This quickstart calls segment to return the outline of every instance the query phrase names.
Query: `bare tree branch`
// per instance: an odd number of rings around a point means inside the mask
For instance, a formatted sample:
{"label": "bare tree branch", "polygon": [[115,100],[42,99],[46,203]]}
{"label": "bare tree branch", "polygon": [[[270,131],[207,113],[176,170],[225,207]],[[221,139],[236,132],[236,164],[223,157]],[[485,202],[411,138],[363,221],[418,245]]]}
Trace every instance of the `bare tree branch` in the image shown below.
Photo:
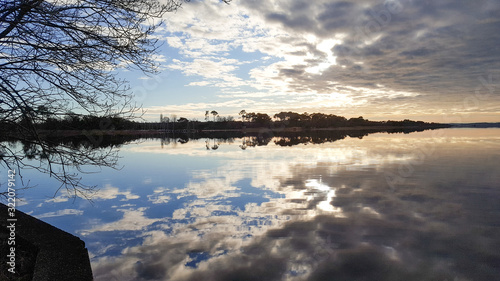
{"label": "bare tree branch", "polygon": [[147,73],[156,73],[157,66],[153,58],[158,48],[157,40],[150,35],[163,23],[161,18],[165,13],[174,11],[182,5],[184,0],[30,0],[0,0],[0,131],[7,131],[14,138],[23,142],[23,151],[12,149],[0,141],[0,158],[2,165],[33,168],[49,174],[75,195],[87,194],[92,189],[83,185],[80,178],[69,167],[82,171],[82,166],[93,165],[114,167],[118,156],[114,152],[103,149],[76,147],[49,142],[41,138],[34,125],[50,118],[70,118],[75,115],[88,115],[132,118],[140,108],[132,102],[133,96],[126,81],[119,79],[114,72],[121,68],[139,69]]}

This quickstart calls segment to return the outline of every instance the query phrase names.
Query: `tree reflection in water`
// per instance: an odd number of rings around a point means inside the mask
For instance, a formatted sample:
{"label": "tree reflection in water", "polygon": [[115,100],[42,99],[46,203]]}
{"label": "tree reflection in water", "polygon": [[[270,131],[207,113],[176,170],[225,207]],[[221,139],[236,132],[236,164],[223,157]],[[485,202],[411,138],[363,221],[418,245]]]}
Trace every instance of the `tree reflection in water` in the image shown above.
{"label": "tree reflection in water", "polygon": [[[92,262],[96,280],[422,280],[497,280],[500,257],[496,250],[500,245],[498,194],[500,138],[462,137],[430,137],[435,131],[409,135],[395,134],[381,134],[366,136],[368,132],[334,131],[308,135],[288,134],[236,136],[232,135],[192,136],[187,139],[166,135],[159,138],[142,139],[144,143],[124,146],[121,150],[129,166],[103,190],[96,200],[102,206],[110,206],[105,210],[84,209],[87,223],[76,227],[74,231],[85,240],[94,256]],[[401,174],[405,180],[389,186],[385,174]],[[51,210],[37,213],[44,218],[53,214]],[[212,150],[213,145],[219,145],[217,152]],[[446,135],[457,131],[446,129]],[[138,170],[144,178],[137,178]]]}
{"label": "tree reflection in water", "polygon": [[[109,268],[122,274],[121,278],[164,280],[415,280],[497,280],[500,257],[496,250],[500,244],[497,219],[500,214],[496,186],[499,180],[498,150],[500,139],[452,139],[421,137],[382,134],[357,140],[363,133],[336,132],[322,137],[298,135],[275,136],[263,146],[257,135],[235,138],[236,146],[224,145],[224,140],[216,153],[205,151],[201,143],[193,142],[186,148],[179,147],[163,150],[164,155],[190,155],[195,161],[212,155],[217,161],[208,162],[209,168],[200,168],[184,187],[169,192],[162,188],[154,193],[174,200],[193,198],[178,206],[172,217],[162,217],[150,228],[143,244],[127,247],[127,254],[111,259],[102,258],[95,262],[95,272],[101,281],[111,276]],[[390,188],[384,173],[396,173],[408,163],[415,163],[413,173],[405,173],[405,180]],[[418,161],[418,152],[430,145],[434,148],[423,161]],[[261,191],[268,201],[250,203],[255,194]],[[346,140],[335,144],[326,143],[349,136]],[[159,224],[169,230],[167,234],[158,228]],[[215,140],[206,138],[209,148]],[[148,149],[152,147],[157,144],[150,142]]]}

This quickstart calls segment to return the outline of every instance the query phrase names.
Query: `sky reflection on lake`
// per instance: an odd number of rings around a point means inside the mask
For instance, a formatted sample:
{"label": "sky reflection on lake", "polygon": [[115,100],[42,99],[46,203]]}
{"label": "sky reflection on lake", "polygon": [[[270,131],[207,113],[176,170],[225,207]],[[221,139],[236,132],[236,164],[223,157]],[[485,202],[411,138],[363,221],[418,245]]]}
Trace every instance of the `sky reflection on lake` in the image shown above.
{"label": "sky reflection on lake", "polygon": [[372,134],[361,139],[349,138],[330,143],[289,146],[278,146],[272,141],[266,146],[256,146],[241,150],[242,139],[218,144],[216,140],[208,140],[208,150],[204,140],[163,144],[157,139],[126,145],[121,150],[123,170],[88,175],[88,180],[98,182],[102,189],[94,198],[93,206],[84,200],[72,200],[61,194],[51,199],[53,190],[50,181],[24,193],[26,201],[20,209],[81,237],[89,247],[95,280],[500,280],[500,156],[500,129],[445,129],[408,134]]}

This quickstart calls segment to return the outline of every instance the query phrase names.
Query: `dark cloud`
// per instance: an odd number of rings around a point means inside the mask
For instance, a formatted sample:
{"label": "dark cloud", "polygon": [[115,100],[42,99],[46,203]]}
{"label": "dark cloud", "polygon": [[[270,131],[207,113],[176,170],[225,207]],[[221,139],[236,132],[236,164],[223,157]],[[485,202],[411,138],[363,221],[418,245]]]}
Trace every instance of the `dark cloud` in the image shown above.
{"label": "dark cloud", "polygon": [[[452,0],[429,1],[387,0],[385,1],[291,1],[286,5],[265,6],[253,5],[250,9],[258,9],[271,22],[280,24],[292,34],[307,32],[324,39],[331,38],[337,34],[343,34],[343,42],[332,49],[337,58],[338,64],[320,74],[307,77],[307,88],[321,92],[328,92],[324,81],[333,81],[356,87],[364,87],[370,84],[382,84],[389,89],[424,94],[428,96],[439,95],[447,101],[462,100],[464,95],[473,93],[477,87],[481,87],[480,77],[491,75],[498,81],[500,76],[500,2],[493,0],[470,1]],[[292,75],[290,70],[287,76],[296,79],[303,89],[304,74],[301,70]]]}
{"label": "dark cloud", "polygon": [[271,22],[280,22],[287,25],[288,26],[297,30],[307,30],[310,26],[314,24],[308,17],[304,16],[299,17],[295,18],[291,18],[284,14],[276,13],[271,13],[266,16],[266,19],[270,21]]}
{"label": "dark cloud", "polygon": [[304,73],[304,70],[300,69],[280,69],[280,75],[286,76],[301,75]]}
{"label": "dark cloud", "polygon": [[428,56],[433,54],[437,50],[431,50],[425,47],[421,47],[423,48],[420,48],[408,51],[401,52],[400,55],[406,56],[408,60],[409,59],[413,59],[413,57]]}
{"label": "dark cloud", "polygon": [[326,30],[340,30],[348,27],[352,24],[352,20],[351,16],[355,16],[356,8],[356,4],[351,2],[333,2],[331,3],[325,3],[322,8],[323,8],[319,15],[318,14],[317,19],[320,24],[321,29]]}

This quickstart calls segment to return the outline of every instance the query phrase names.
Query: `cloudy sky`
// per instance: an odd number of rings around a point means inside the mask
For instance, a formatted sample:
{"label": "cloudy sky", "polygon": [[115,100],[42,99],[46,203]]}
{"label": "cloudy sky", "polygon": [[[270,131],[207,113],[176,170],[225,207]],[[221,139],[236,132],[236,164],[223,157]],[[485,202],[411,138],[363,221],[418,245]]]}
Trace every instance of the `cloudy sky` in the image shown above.
{"label": "cloudy sky", "polygon": [[157,120],[160,115],[203,119],[205,110],[217,110],[221,115],[238,117],[238,111],[276,113],[281,111],[322,112],[352,117],[362,116],[372,120],[409,119],[440,122],[459,122],[500,121],[500,96],[498,92],[500,75],[500,0],[463,1],[459,0],[369,0],[348,1],[326,0],[313,1],[299,0],[234,0],[228,6],[216,0],[194,0],[184,4],[179,11],[165,15],[165,23],[156,34],[163,44],[156,58],[163,70],[158,76],[148,77],[141,73],[129,72],[122,73],[131,83],[137,100],[147,110],[146,119]]}

